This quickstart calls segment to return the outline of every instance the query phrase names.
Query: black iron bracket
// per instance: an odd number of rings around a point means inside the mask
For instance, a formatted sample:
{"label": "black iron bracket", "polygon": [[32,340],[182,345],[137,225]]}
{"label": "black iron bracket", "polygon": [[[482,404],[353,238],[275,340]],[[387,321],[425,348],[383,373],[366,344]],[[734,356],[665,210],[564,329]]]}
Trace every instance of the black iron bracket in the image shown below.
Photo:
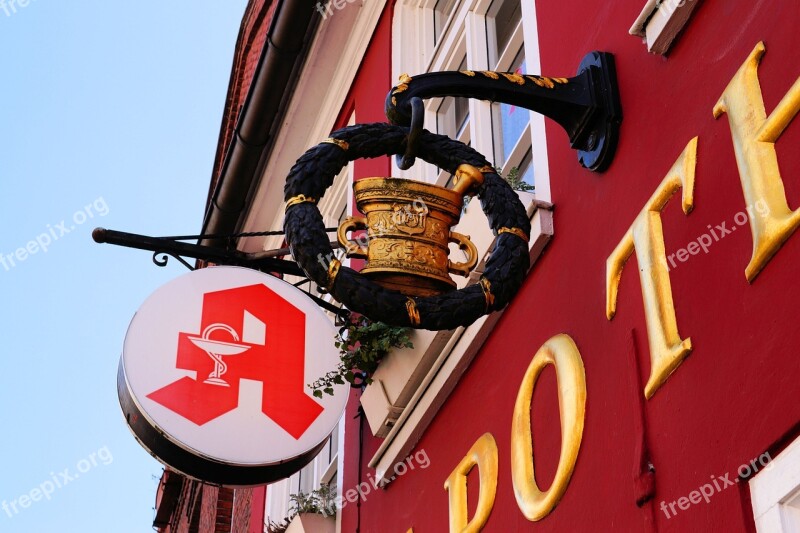
{"label": "black iron bracket", "polygon": [[[294,286],[300,287],[310,281],[303,270],[295,262],[279,258],[290,253],[288,248],[255,253],[246,253],[231,247],[227,249],[188,243],[179,241],[193,239],[228,237],[232,239],[240,237],[274,235],[283,234],[283,231],[243,233],[229,236],[203,235],[165,237],[154,237],[100,228],[95,228],[91,235],[96,243],[104,243],[153,252],[152,262],[160,267],[165,267],[172,257],[191,271],[196,268],[183,258],[187,257],[212,263],[217,265],[240,266],[272,274],[289,275],[304,278]],[[306,294],[314,300],[320,307],[344,318],[350,314],[347,310],[336,306],[307,291]]]}
{"label": "black iron bracket", "polygon": [[389,92],[386,99],[386,117],[394,124],[410,127],[408,150],[404,155],[398,156],[398,166],[408,169],[414,160],[414,141],[422,127],[423,99],[451,96],[493,101],[522,107],[549,117],[560,125],[568,134],[570,146],[578,152],[579,164],[590,170],[602,173],[610,164],[616,151],[622,114],[613,54],[595,51],[588,54],[582,59],[576,76],[569,78],[552,78],[523,74],[486,71],[462,71],[429,73],[411,77],[403,74],[400,83]]}

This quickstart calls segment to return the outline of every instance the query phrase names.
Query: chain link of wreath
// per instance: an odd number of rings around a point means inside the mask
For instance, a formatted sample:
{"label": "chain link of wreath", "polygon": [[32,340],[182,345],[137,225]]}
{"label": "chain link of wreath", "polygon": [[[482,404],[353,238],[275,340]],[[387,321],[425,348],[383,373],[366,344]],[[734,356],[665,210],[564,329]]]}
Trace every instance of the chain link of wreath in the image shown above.
{"label": "chain link of wreath", "polygon": [[[345,165],[352,160],[405,153],[408,128],[384,123],[350,126],[333,132],[330,139],[312,148],[299,158],[290,171],[285,186],[285,200],[303,198],[287,208],[284,229],[293,258],[312,280],[352,311],[391,325],[433,330],[447,330],[469,325],[482,316],[506,306],[519,289],[529,268],[529,254],[527,240],[502,228],[517,228],[526,236],[530,236],[530,224],[523,205],[508,183],[494,172],[484,172],[485,179],[477,194],[492,229],[498,236],[480,283],[436,296],[410,298],[398,292],[384,288],[352,269],[341,266],[330,285],[328,264],[333,252],[322,218],[316,204]],[[416,156],[452,173],[463,163],[479,168],[492,167],[480,153],[458,141],[423,130]]]}

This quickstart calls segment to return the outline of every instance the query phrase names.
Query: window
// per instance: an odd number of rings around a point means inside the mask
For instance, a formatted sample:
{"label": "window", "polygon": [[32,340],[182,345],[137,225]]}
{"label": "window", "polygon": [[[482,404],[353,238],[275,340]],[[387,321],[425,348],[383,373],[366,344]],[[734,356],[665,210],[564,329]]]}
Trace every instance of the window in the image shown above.
{"label": "window", "polygon": [[[348,217],[348,198],[353,180],[353,166],[350,162],[334,179],[333,184],[328,192],[319,203],[319,208],[327,228],[337,227]],[[316,283],[308,280],[304,285],[298,287],[309,293],[322,298],[335,305],[341,305],[325,292],[320,290]],[[334,251],[335,257],[343,262],[347,261],[344,256],[344,250],[337,247]],[[286,275],[286,282],[297,283],[300,278]]]}
{"label": "window", "polygon": [[437,126],[436,131],[441,134],[447,135],[452,138],[460,139],[466,133],[469,119],[469,102],[467,98],[448,97],[443,99],[437,110]]}
{"label": "window", "polygon": [[[347,218],[350,211],[350,204],[354,171],[354,165],[352,161],[334,178],[333,183],[319,203],[318,207],[326,228],[337,228]],[[321,291],[314,281],[307,281],[297,287],[334,305],[341,307],[341,304],[334,299],[325,291]],[[334,248],[333,252],[335,257],[345,265],[349,266],[349,259],[345,258],[343,248]],[[283,278],[288,282],[294,284],[302,282],[302,278],[287,275]],[[350,118],[348,125],[356,124],[354,114]],[[329,234],[335,240],[335,234]],[[328,312],[332,317],[332,313]]]}
{"label": "window", "polygon": [[452,15],[456,4],[456,0],[437,0],[437,1],[433,9],[434,29],[434,45],[438,44],[448,21]]}
{"label": "window", "polygon": [[756,528],[759,533],[800,533],[800,438],[798,438],[782,452],[765,464],[769,457],[766,453],[751,463],[763,468],[749,481],[752,505]]}
{"label": "window", "polygon": [[[469,100],[465,98],[460,98],[448,97],[443,99],[436,112],[437,125],[436,132],[458,140],[470,146],[469,109]],[[451,174],[437,167],[437,173],[434,180],[436,184],[446,187],[450,187],[454,178]]]}
{"label": "window", "polygon": [[[531,132],[531,113],[526,109],[501,103],[492,105],[493,127],[497,132],[493,153],[496,167],[501,168],[502,175],[507,176],[515,174],[522,177],[528,184],[533,185],[533,173]],[[489,56],[492,60],[492,68],[499,72],[529,73],[525,55],[525,44],[521,3],[514,0],[494,0],[488,11],[486,20],[487,34],[490,38]],[[491,45],[491,35],[494,35],[494,44]]]}
{"label": "window", "polygon": [[328,485],[340,495],[343,488],[338,485],[338,446],[344,430],[344,425],[340,422],[334,429],[329,442],[312,461],[290,477],[286,479],[270,484],[267,492],[266,513],[265,519],[279,522],[288,515],[290,507],[290,495],[301,493],[307,494],[320,488],[322,484]]}
{"label": "window", "polygon": [[495,43],[494,47],[500,54],[505,50],[512,38],[514,33],[522,19],[521,2],[517,0],[495,0],[489,9],[489,13],[496,13],[491,17],[487,17],[487,23],[494,23]]}
{"label": "window", "polygon": [[[438,105],[435,112],[436,122],[436,132],[458,140],[465,144],[470,145],[471,130],[470,125],[470,99],[458,97],[447,97],[442,99],[437,99]],[[441,186],[450,187],[454,176],[447,172],[437,168],[432,181]],[[462,71],[467,69],[466,53],[454,70]]]}
{"label": "window", "polygon": [[[458,139],[468,144],[469,103],[468,98],[452,97],[447,97],[442,99],[436,111],[437,133],[443,134],[455,139]],[[465,55],[456,69],[460,71],[467,69],[467,61]]]}
{"label": "window", "polygon": [[[429,50],[419,50],[420,54],[430,58],[425,70],[431,72],[454,70],[493,70],[503,72],[528,73],[528,64],[526,60],[523,9],[521,0],[436,0],[430,12],[433,22],[433,47]],[[472,146],[491,160],[504,176],[515,173],[533,186],[535,160],[531,140],[531,112],[526,109],[501,103],[493,103],[454,97],[445,97],[426,100],[426,128]],[[451,185],[452,176],[441,169],[422,164],[422,169],[399,175],[445,186]],[[465,4],[470,4],[471,10],[462,9]]]}
{"label": "window", "polygon": [[[528,110],[503,103],[497,105],[497,109],[499,113],[500,130],[501,134],[497,144],[499,149],[496,158],[499,163],[503,164],[508,161],[514,148],[527,131],[529,122],[529,114]],[[509,68],[502,70],[517,73],[525,73],[526,69],[524,58],[524,50],[520,50]],[[529,136],[528,138],[526,144],[530,145]]]}
{"label": "window", "polygon": [[518,166],[518,171],[517,176],[521,178],[521,182],[522,181],[532,186],[534,182],[534,175],[532,161],[532,148],[528,148],[527,152],[526,152]]}

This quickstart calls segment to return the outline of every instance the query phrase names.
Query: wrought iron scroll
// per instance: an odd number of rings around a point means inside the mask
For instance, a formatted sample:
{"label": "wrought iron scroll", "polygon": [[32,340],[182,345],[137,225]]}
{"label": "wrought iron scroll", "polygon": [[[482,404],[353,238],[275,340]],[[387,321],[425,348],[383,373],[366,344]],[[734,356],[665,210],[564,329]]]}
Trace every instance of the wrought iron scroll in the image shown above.
{"label": "wrought iron scroll", "polygon": [[[229,235],[193,235],[169,237],[154,237],[123,232],[96,227],[92,234],[94,241],[98,243],[106,243],[131,248],[153,251],[152,262],[160,267],[165,267],[172,257],[191,271],[196,268],[183,257],[197,259],[218,265],[239,266],[274,274],[292,275],[304,278],[296,287],[308,282],[305,272],[293,261],[277,258],[272,252],[248,253],[235,249],[234,238],[274,235],[282,235],[284,231],[252,232]],[[231,246],[227,249],[207,246],[179,241],[206,238],[230,238]],[[338,307],[307,291],[307,295],[315,301],[322,308],[340,317],[349,315],[349,311]],[[326,228],[326,231],[336,231],[337,228]]]}

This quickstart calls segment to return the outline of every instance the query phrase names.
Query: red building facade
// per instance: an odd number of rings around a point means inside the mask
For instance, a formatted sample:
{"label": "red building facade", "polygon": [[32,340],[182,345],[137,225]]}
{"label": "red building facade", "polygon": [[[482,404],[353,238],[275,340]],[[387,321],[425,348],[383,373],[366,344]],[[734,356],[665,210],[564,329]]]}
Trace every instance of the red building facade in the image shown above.
{"label": "red building facade", "polygon": [[[341,1],[314,15],[300,63],[293,72],[294,89],[282,96],[280,118],[272,126],[234,227],[246,232],[281,227],[283,180],[294,159],[333,130],[354,123],[384,122],[383,98],[400,74],[465,68],[572,77],[583,55],[597,49],[614,54],[624,117],[616,157],[607,171],[598,175],[581,168],[564,132],[555,124],[522,110],[496,104],[439,99],[426,104],[426,127],[472,144],[507,174],[512,167],[536,188],[533,195],[521,195],[532,219],[531,271],[509,308],[454,332],[418,333],[414,349],[391,354],[364,393],[354,391],[328,460],[341,499],[336,528],[346,532],[531,531],[791,531],[800,524],[796,480],[800,478],[800,368],[795,357],[800,341],[791,305],[800,292],[794,279],[800,262],[799,213],[791,210],[800,204],[800,128],[794,118],[800,108],[799,9],[791,2],[650,2],[631,0],[599,4],[576,0]],[[224,158],[252,78],[268,21],[293,1],[251,2],[239,42],[210,199],[214,202],[225,184]],[[445,185],[448,177],[429,165],[401,173],[388,158],[358,160],[338,178],[320,209],[333,224],[355,210],[349,190],[353,179],[397,175]],[[469,205],[457,232],[471,233],[483,253],[493,242],[476,205]],[[243,239],[239,248],[249,251],[280,248],[283,242],[273,239]]]}

